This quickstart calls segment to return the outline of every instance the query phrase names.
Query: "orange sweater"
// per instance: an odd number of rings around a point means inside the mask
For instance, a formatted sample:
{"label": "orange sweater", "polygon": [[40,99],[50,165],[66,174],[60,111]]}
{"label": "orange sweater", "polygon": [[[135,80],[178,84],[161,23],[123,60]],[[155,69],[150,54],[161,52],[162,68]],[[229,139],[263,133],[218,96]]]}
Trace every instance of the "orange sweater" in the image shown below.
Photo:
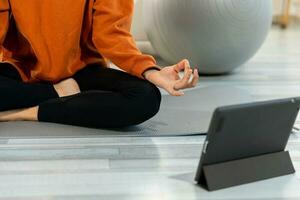
{"label": "orange sweater", "polygon": [[0,0],[0,62],[5,62],[13,64],[19,72],[24,82],[29,82],[48,81],[54,83],[71,76],[88,64],[94,63],[98,63],[107,67],[107,60],[111,60],[115,64],[122,69],[133,75],[143,78],[142,73],[146,70],[156,65],[154,58],[148,55],[143,55],[137,48],[133,38],[130,33],[134,4],[134,0]]}

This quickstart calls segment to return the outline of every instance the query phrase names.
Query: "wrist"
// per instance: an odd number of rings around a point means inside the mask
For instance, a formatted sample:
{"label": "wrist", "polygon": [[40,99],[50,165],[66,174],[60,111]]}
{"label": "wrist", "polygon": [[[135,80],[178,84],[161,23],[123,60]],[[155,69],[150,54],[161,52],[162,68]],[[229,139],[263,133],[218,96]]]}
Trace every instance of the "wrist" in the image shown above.
{"label": "wrist", "polygon": [[161,70],[161,68],[157,66],[149,68],[142,73],[142,75],[146,80],[149,75],[150,74],[155,73],[153,72],[157,72]]}

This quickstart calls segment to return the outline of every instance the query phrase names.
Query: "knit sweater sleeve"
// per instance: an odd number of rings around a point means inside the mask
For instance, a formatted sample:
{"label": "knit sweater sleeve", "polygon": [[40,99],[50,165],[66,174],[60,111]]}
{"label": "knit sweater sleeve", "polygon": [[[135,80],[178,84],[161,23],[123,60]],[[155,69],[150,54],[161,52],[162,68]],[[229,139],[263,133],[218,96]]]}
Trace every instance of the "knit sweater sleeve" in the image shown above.
{"label": "knit sweater sleeve", "polygon": [[131,74],[141,78],[143,78],[142,73],[151,68],[161,69],[156,64],[155,59],[151,56],[142,54],[138,49],[132,36],[130,32],[134,7],[134,0],[96,0],[94,4],[93,21],[93,41],[100,54],[101,54],[106,58],[112,61],[117,66]]}

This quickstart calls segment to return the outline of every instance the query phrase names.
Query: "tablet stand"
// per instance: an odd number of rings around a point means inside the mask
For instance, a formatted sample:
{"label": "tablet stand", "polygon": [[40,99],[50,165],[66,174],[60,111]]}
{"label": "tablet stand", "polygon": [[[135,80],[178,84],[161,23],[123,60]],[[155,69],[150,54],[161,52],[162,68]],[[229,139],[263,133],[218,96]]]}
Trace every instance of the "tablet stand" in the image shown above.
{"label": "tablet stand", "polygon": [[248,158],[215,164],[203,166],[202,170],[203,176],[198,183],[200,184],[210,191],[216,190],[229,187],[243,184],[257,181],[280,176],[295,173],[295,169],[294,168],[288,150],[280,152],[262,155]]}

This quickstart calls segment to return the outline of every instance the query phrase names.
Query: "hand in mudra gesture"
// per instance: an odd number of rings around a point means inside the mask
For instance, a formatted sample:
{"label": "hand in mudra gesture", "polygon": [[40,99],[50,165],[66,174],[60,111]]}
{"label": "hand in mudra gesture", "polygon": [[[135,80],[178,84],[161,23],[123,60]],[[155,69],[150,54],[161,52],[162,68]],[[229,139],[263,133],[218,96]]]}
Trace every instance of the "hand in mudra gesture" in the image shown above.
{"label": "hand in mudra gesture", "polygon": [[[145,78],[157,86],[164,89],[170,94],[174,96],[180,96],[184,95],[183,91],[182,90],[184,89],[191,88],[196,86],[199,80],[198,70],[196,68],[195,70],[191,69],[190,65],[188,60],[185,59],[183,60],[177,64],[170,66],[165,67],[160,70],[161,71],[155,70],[149,70],[144,73]],[[184,75],[182,78],[178,75],[180,71],[184,71]]]}

